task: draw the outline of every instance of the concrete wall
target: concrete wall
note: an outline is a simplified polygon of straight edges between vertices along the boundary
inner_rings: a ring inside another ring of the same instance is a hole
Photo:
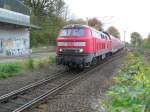
[[[16,24],[21,25],[30,25],[30,16],[26,15],[25,15],[21,13],[16,12],[1,8],[0,9],[0,21],[3,22]]]
[[[4,26],[0,26],[0,54],[3,55],[21,55],[28,54],[29,52],[29,46],[30,48],[29,43],[30,43],[29,38],[29,32],[27,28],[16,28],[12,26],[8,25],[2,25]]]

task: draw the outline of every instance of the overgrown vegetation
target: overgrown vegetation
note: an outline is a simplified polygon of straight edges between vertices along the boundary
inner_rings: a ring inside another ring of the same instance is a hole
[[[110,88],[107,92],[106,95],[108,98],[106,102],[106,108],[108,112],[150,112],[150,66],[146,61],[142,61],[145,60],[137,53],[129,53],[126,57],[124,62],[119,72],[119,76],[118,74],[115,78],[114,76],[115,84],[115,85]]]
[[[144,39],[144,48],[146,48],[150,49],[150,33],[146,39]]]
[[[29,59],[27,61],[27,68],[30,69],[34,69],[34,61],[30,56]]]
[[[6,64],[0,64],[0,78],[5,78],[16,75],[16,74],[21,72],[21,66],[20,65],[22,64],[18,63],[8,63]]]
[[[56,58],[55,54],[50,53],[52,54],[49,56],[50,63],[56,63]]]
[[[1,79],[17,75],[21,74],[23,72],[27,71],[34,70],[45,67],[50,65],[55,64],[55,55],[56,54],[52,53],[50,55],[42,59],[38,59],[40,60],[32,59],[30,56],[27,60],[23,61],[15,62],[8,63],[4,63],[0,64],[0,79]]]
[[[140,33],[136,32],[132,32],[131,35],[131,41],[132,45],[137,46],[135,47],[139,46],[142,46],[143,42],[143,39]]]

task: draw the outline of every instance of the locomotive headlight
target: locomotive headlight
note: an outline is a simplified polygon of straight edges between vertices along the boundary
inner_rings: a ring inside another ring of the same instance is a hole
[[[62,50],[64,49],[59,49],[60,52],[64,51]]]
[[[79,49],[79,51],[81,54],[84,50],[83,49]]]

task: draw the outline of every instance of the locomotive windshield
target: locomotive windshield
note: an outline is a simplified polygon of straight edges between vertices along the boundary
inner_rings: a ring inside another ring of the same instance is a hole
[[[66,37],[71,35],[71,29],[65,28],[67,29],[63,29],[60,33],[61,38],[62,37]]]
[[[85,30],[82,28],[65,28],[61,31],[60,36],[61,37],[65,37],[72,36],[77,37],[81,37],[85,36]]]

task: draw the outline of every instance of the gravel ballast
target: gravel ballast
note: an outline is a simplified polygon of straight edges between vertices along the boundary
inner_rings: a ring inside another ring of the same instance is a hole
[[[123,58],[124,57],[121,57],[117,59],[102,67],[96,71],[93,72],[86,77],[82,80],[78,82],[72,86],[66,89],[57,95],[51,98],[45,103],[30,111],[33,112],[104,112],[102,108],[101,107],[100,102],[103,98],[104,100],[104,94],[107,89],[113,84],[112,77],[117,74],[117,72],[121,65]]]

